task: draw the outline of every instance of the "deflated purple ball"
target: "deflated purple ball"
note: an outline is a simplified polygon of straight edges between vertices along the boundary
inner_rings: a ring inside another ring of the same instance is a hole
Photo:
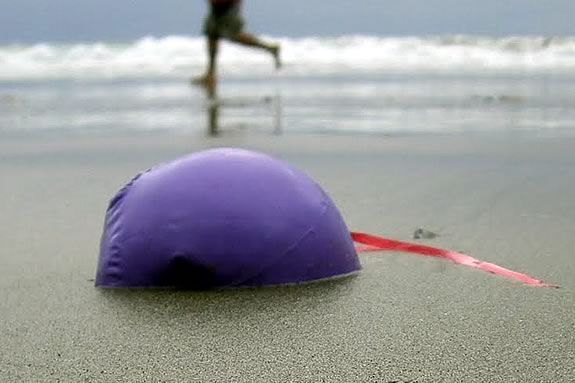
[[[285,163],[263,154],[239,149],[225,148],[199,152],[153,168],[140,174],[121,189],[111,201],[106,216],[95,285],[103,287],[150,287],[173,286],[182,288],[203,289],[222,287],[257,286],[297,283],[322,279],[351,273],[361,268],[348,230],[338,210],[327,194],[309,177]]]

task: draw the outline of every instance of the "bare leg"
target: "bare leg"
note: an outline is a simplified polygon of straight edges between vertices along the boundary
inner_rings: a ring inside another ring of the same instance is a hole
[[[210,36],[207,41],[208,51],[208,59],[209,57],[207,72],[203,75],[192,79],[192,83],[196,85],[202,86],[211,91],[213,91],[215,87],[216,79],[216,68],[217,62],[218,44],[219,42],[217,37]]]
[[[275,62],[276,69],[279,69],[281,67],[280,52],[280,47],[278,44],[274,44],[267,42],[263,41],[259,39],[253,35],[245,32],[240,32],[235,36],[229,39],[232,41],[246,46],[254,47],[265,50],[270,53],[273,57]]]

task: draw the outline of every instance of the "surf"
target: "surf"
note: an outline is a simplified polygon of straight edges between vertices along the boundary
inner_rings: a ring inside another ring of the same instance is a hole
[[[357,36],[287,38],[275,37],[283,47],[282,55],[285,65],[279,76],[313,76],[398,73],[415,74],[448,74],[456,72],[466,74],[529,73],[575,73],[575,37],[521,36],[493,37],[460,35],[388,37],[355,35]],[[34,44],[14,44],[0,46],[0,81],[30,81],[63,79],[88,80],[148,78],[171,79],[188,77],[205,66],[205,45],[202,37],[178,36],[144,37],[135,41],[121,42],[74,42],[66,43],[46,42]],[[254,78],[274,75],[266,56],[255,52],[246,52],[230,44],[225,44],[221,52],[221,69],[223,75]]]

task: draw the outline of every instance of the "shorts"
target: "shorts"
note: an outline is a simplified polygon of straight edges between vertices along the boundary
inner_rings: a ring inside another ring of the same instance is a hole
[[[203,32],[206,36],[214,38],[232,38],[242,31],[244,23],[240,13],[239,3],[232,6],[224,13],[216,14],[212,12],[208,15],[204,21]]]

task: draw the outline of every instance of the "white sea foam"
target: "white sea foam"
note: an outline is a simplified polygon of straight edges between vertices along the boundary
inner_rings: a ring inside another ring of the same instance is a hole
[[[420,37],[393,37],[346,36],[330,38],[279,38],[282,44],[282,55],[285,66],[280,75],[296,75],[404,73],[429,73],[460,71],[467,73],[520,72],[562,72],[575,73],[575,37],[514,37],[498,38],[466,36]],[[201,37],[170,36],[161,38],[148,37],[129,43],[86,43],[68,44],[46,43],[31,45],[18,45],[0,46],[0,80],[73,79],[91,79],[149,77],[163,78],[189,76],[202,70],[206,63],[205,43]],[[255,76],[268,75],[273,72],[271,60],[267,55],[227,43],[221,50],[220,65],[223,73],[241,76]]]

